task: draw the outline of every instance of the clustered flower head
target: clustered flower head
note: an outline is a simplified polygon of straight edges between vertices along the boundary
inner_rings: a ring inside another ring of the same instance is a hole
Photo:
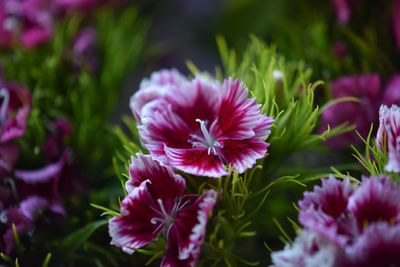
[[[223,165],[229,165],[241,173],[254,165],[257,159],[261,159],[266,154],[269,144],[263,140],[270,134],[270,127],[273,119],[260,113],[261,105],[257,104],[255,98],[248,98],[248,90],[238,80],[226,79],[222,84],[218,81],[201,77],[188,81],[175,71],[164,71],[152,75],[150,80],[143,82],[139,91],[132,97],[131,108],[138,119],[140,136],[143,143],[153,156],[162,162],[184,172],[200,176],[219,177],[229,174]]]
[[[299,219],[304,229],[293,245],[287,245],[283,251],[273,253],[272,258],[275,266],[396,266],[400,261],[400,238],[400,191],[396,182],[391,181],[389,176],[363,177],[361,185],[357,187],[351,185],[349,179],[339,180],[332,177],[322,180],[322,187],[315,186],[313,192],[304,192],[304,199],[298,202],[300,208]],[[302,265],[295,265],[296,262],[302,262]],[[311,265],[305,265],[307,261]]]
[[[392,105],[389,109],[386,105],[382,105],[379,112],[379,117],[380,123],[377,135],[377,143],[382,150],[385,146],[388,156],[388,162],[385,168],[386,171],[400,173],[400,108],[396,105]]]
[[[11,253],[14,246],[14,227],[18,235],[22,235],[27,232],[33,230],[35,222],[43,211],[48,211],[57,216],[63,216],[65,213],[64,209],[59,202],[58,191],[58,185],[60,176],[65,165],[69,157],[70,152],[64,148],[64,143],[60,140],[56,141],[56,137],[51,135],[43,147],[43,153],[48,164],[42,168],[34,170],[25,170],[16,168],[20,154],[19,148],[14,141],[25,134],[27,122],[31,106],[31,97],[27,89],[23,86],[13,82],[2,82],[0,84],[0,156],[0,252],[7,254]],[[69,123],[63,119],[55,119],[49,127],[54,128],[53,131],[65,135],[69,133],[70,127]]]

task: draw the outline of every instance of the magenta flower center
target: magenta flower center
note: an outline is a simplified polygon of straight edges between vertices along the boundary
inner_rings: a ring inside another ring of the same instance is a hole
[[[1,125],[5,122],[6,118],[7,108],[8,108],[9,100],[10,96],[8,90],[7,90],[4,88],[3,87],[0,91],[0,98],[4,98],[3,99],[0,109],[0,125]]]
[[[193,134],[189,135],[194,139],[192,140],[188,140],[188,142],[192,144],[194,148],[195,147],[198,146],[203,147],[208,149],[208,154],[209,156],[212,150],[214,155],[218,155],[216,148],[221,148],[223,147],[216,139],[212,134],[215,126],[217,122],[217,119],[213,122],[208,131],[206,126],[208,122],[209,121],[204,121],[196,118],[196,122],[200,123],[200,129],[202,133],[202,136],[196,135],[197,134]]]

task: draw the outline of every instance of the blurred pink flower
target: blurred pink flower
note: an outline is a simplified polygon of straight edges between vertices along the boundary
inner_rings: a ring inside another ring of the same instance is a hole
[[[21,137],[25,133],[27,120],[29,113],[31,105],[31,97],[27,89],[24,87],[15,83],[0,83],[0,125],[0,142],[7,142],[14,138]]]
[[[0,180],[10,175],[12,171],[13,170],[19,155],[19,151],[17,145],[11,143],[0,144]]]
[[[312,231],[302,230],[292,244],[286,244],[283,250],[271,253],[272,263],[271,267],[307,267],[316,266],[333,267],[337,262],[338,255],[340,252],[340,248],[335,244],[318,234]]]
[[[15,43],[20,43],[27,48],[31,48],[48,41],[52,37],[53,19],[51,9],[51,2],[44,0],[4,0],[0,2],[0,45],[8,47]]]
[[[369,74],[365,75],[345,76],[333,81],[331,85],[331,89],[334,99],[338,98],[351,96],[359,99],[359,102],[354,102],[350,101],[338,103],[331,106],[322,112],[322,126],[320,130],[321,132],[326,130],[328,124],[332,128],[346,122],[356,125],[356,129],[364,138],[368,135],[371,123],[377,122],[377,117],[380,101],[380,92],[381,88],[380,79],[378,74]],[[358,144],[362,142],[354,131],[326,140],[326,144],[333,148],[340,148],[344,147],[350,143],[354,144]]]
[[[303,200],[298,203],[300,208],[299,219],[304,228],[303,232],[292,247],[287,246],[284,251],[272,254],[275,266],[286,266],[278,263],[302,260],[303,267],[305,262],[322,263],[324,259],[331,259],[325,262],[328,266],[395,266],[400,262],[398,252],[400,248],[399,236],[400,232],[400,190],[396,182],[391,181],[389,176],[382,175],[380,176],[363,177],[361,184],[357,189],[350,185],[349,180],[337,180],[332,177],[322,180],[322,187],[315,186],[313,192],[305,192]],[[307,249],[310,245],[313,249]]]
[[[352,229],[356,226],[351,216],[350,217],[346,214],[349,199],[354,190],[350,184],[349,179],[342,181],[331,176],[329,179],[322,179],[322,187],[315,186],[313,192],[304,192],[304,198],[298,203],[300,208],[299,219],[300,223],[307,229],[311,229],[316,232],[329,239],[333,242],[339,245],[345,245],[348,241],[355,229]]]
[[[354,1],[355,0],[332,0],[332,3],[336,11],[338,21],[341,23],[345,24],[349,21],[352,11],[352,5]]]
[[[0,203],[0,251],[8,255],[10,254],[14,246],[15,242],[14,236],[13,225],[15,226],[16,231],[19,236],[33,229],[33,224],[31,220],[24,215],[18,207],[11,207],[7,209],[3,206],[1,202]]]
[[[360,266],[397,266],[400,262],[400,225],[393,225],[390,223],[385,221],[383,222],[378,222],[374,223],[368,228],[365,231],[357,240],[353,246],[349,248],[347,252],[350,264],[346,265],[355,267]]]
[[[74,42],[72,50],[73,54],[73,62],[76,68],[81,68],[83,67],[92,72],[94,72],[97,68],[98,62],[95,54],[97,46],[97,33],[94,27],[88,27],[78,32],[74,39]]]

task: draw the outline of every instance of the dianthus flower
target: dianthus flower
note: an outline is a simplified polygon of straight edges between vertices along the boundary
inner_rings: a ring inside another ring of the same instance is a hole
[[[130,177],[125,186],[128,194],[121,203],[121,215],[113,218],[109,221],[109,232],[112,239],[111,243],[121,248],[127,253],[132,254],[134,250],[147,244],[162,233],[167,242],[167,250],[160,266],[194,266],[199,256],[204,239],[208,217],[216,202],[217,192],[213,190],[208,190],[200,196],[183,194],[185,186],[185,181],[179,174],[174,174],[170,168],[162,165],[150,156],[137,154],[137,159],[133,158],[130,167]]]
[[[352,7],[354,0],[331,0],[332,3],[336,11],[337,18],[339,22],[345,24],[349,21],[352,11]]]
[[[338,254],[340,253],[340,249],[336,245],[325,238],[311,231],[303,230],[291,245],[286,243],[284,250],[271,253],[272,263],[271,267],[303,267],[320,266],[331,267],[336,263]]]
[[[349,97],[349,96],[358,98],[359,102],[347,101],[334,104],[322,112],[322,126],[320,132],[326,131],[328,123],[332,127],[337,126],[342,123],[347,122],[356,126],[356,130],[365,138],[367,138],[372,122],[375,126],[378,122],[378,112],[380,104],[390,105],[395,104],[400,105],[400,75],[396,74],[391,77],[385,85],[384,89],[381,90],[380,78],[378,74],[369,74],[365,75],[355,75],[342,77],[332,82],[331,89],[334,98]],[[363,140],[354,132],[349,132],[326,140],[326,144],[333,148],[341,148],[345,147],[349,144],[361,144]]]
[[[319,239],[330,240],[324,243],[316,242],[316,251],[326,251],[326,255],[320,258],[332,257],[331,249],[332,245],[336,246],[335,251],[338,253],[332,261],[334,264],[327,266],[396,266],[400,259],[398,252],[400,248],[399,236],[400,232],[400,191],[396,182],[390,181],[390,177],[384,175],[375,177],[363,177],[361,185],[356,189],[351,186],[348,179],[340,181],[332,177],[323,180],[322,187],[316,186],[313,192],[305,192],[303,200],[299,201],[300,212],[299,220],[310,237],[317,235]],[[283,255],[289,259],[298,259],[296,250],[287,250],[278,255]],[[298,247],[307,246],[307,238],[301,238],[298,242],[303,242]],[[311,261],[315,256],[312,252],[303,256]],[[303,265],[307,266],[318,266],[316,265]],[[280,261],[274,260],[275,263]]]
[[[138,127],[142,141],[152,155],[164,163],[182,171],[199,176],[220,177],[228,174],[223,164],[233,165],[233,169],[242,173],[247,168],[251,168],[257,160],[265,156],[269,144],[263,140],[270,134],[270,127],[273,119],[260,113],[260,105],[256,103],[256,98],[248,98],[248,89],[244,88],[242,83],[228,79],[221,84],[217,81],[212,81],[205,79],[195,79],[190,82],[186,82],[177,86],[172,86],[160,97],[146,105],[151,105],[151,112],[146,112],[146,120]],[[141,112],[143,117],[143,108]]]
[[[377,142],[378,146],[382,148],[383,144],[386,144],[386,149],[388,156],[388,162],[384,169],[388,171],[400,173],[400,108],[396,105],[392,105],[389,110],[388,106],[382,105],[379,112],[379,117],[380,123],[377,135]]]
[[[0,2],[0,46],[10,46],[15,43],[21,43],[23,47],[31,48],[47,41],[51,38],[53,25],[53,18],[51,12],[51,7],[47,0],[5,0]]]

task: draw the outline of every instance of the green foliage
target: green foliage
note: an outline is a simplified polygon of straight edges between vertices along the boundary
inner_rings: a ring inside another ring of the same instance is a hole
[[[379,175],[385,173],[384,167],[387,163],[387,153],[385,144],[382,149],[378,147],[375,137],[373,140],[371,137],[373,130],[373,126],[372,124],[369,133],[366,139],[365,139],[357,132],[358,135],[362,140],[365,144],[365,154],[363,155],[359,152],[355,146],[351,146],[356,154],[352,154],[361,164],[370,175]],[[385,137],[381,139],[385,141]]]
[[[109,221],[105,220],[99,220],[101,221],[96,221],[91,223],[76,231],[70,235],[65,238],[61,243],[61,247],[64,252],[64,253],[69,254],[80,247],[92,234],[95,230],[104,225]]]
[[[287,63],[284,58],[276,53],[274,46],[269,47],[252,35],[250,44],[241,57],[237,59],[234,50],[229,50],[223,38],[218,36],[217,41],[226,75],[242,80],[250,90],[251,94],[257,98],[257,102],[262,104],[262,111],[275,119],[271,134],[267,139],[271,144],[269,151],[270,156],[266,158],[263,168],[265,173],[272,174],[283,165],[288,156],[305,148],[314,147],[324,140],[351,130],[355,127],[344,124],[340,125],[333,129],[328,128],[324,133],[318,134],[314,133],[321,112],[315,103],[314,94],[317,87],[324,84],[320,81],[310,83],[311,69],[305,67],[304,62],[294,63]],[[274,73],[279,72],[280,77],[274,77]],[[341,99],[341,101],[348,100],[357,101],[356,99]]]
[[[65,219],[53,227],[48,227],[49,222],[36,225],[34,235],[29,237],[29,243],[26,236],[16,237],[16,248],[10,257],[12,265],[17,257],[22,267],[28,262],[35,265],[77,266],[87,262],[100,266],[109,265],[118,266],[118,253],[105,251],[91,240],[104,244],[109,242],[101,227],[107,224],[106,220],[92,222],[98,217],[97,210],[84,208],[89,202],[114,205],[109,199],[120,192],[109,179],[112,175],[112,156],[118,141],[110,123],[112,112],[126,78],[144,58],[149,48],[145,46],[147,30],[149,25],[148,21],[139,16],[138,9],[131,4],[120,6],[100,6],[91,12],[85,13],[70,13],[57,21],[50,41],[32,49],[25,49],[21,47],[0,51],[0,61],[4,68],[5,80],[19,83],[27,87],[32,96],[32,108],[28,118],[26,134],[17,140],[20,151],[20,157],[16,167],[22,169],[38,169],[46,164],[41,148],[52,131],[51,120],[61,117],[66,118],[72,125],[72,133],[64,140],[65,146],[71,148],[73,153],[69,161],[72,174],[68,172],[67,183],[78,182],[81,191],[68,195],[61,195],[61,200],[68,213]],[[93,27],[97,33],[97,47],[93,51],[97,60],[97,68],[93,70],[86,65],[78,66],[74,64],[73,45],[76,35],[86,27]],[[19,240],[23,245],[19,250]],[[6,261],[6,255],[1,258]]]
[[[128,72],[139,63],[144,47],[145,34],[148,26],[146,22],[138,18],[137,8],[130,6],[118,14],[111,9],[106,7],[99,9],[88,18],[78,14],[71,15],[57,23],[52,40],[47,44],[30,51],[19,47],[11,53],[1,54],[1,60],[4,65],[7,79],[17,81],[25,85],[31,91],[33,107],[28,122],[28,129],[24,143],[39,145],[45,141],[45,124],[51,119],[58,117],[64,117],[72,122],[73,127],[72,146],[81,163],[88,166],[95,166],[105,160],[111,153],[114,143],[108,122],[110,118],[110,114],[119,95],[120,89]],[[97,53],[99,66],[97,70],[93,72],[84,66],[80,69],[73,65],[72,58],[72,46],[74,38],[78,31],[87,25],[94,26],[98,34],[98,46]],[[30,155],[33,150],[27,145],[23,155]],[[94,20],[94,24],[87,23]]]

